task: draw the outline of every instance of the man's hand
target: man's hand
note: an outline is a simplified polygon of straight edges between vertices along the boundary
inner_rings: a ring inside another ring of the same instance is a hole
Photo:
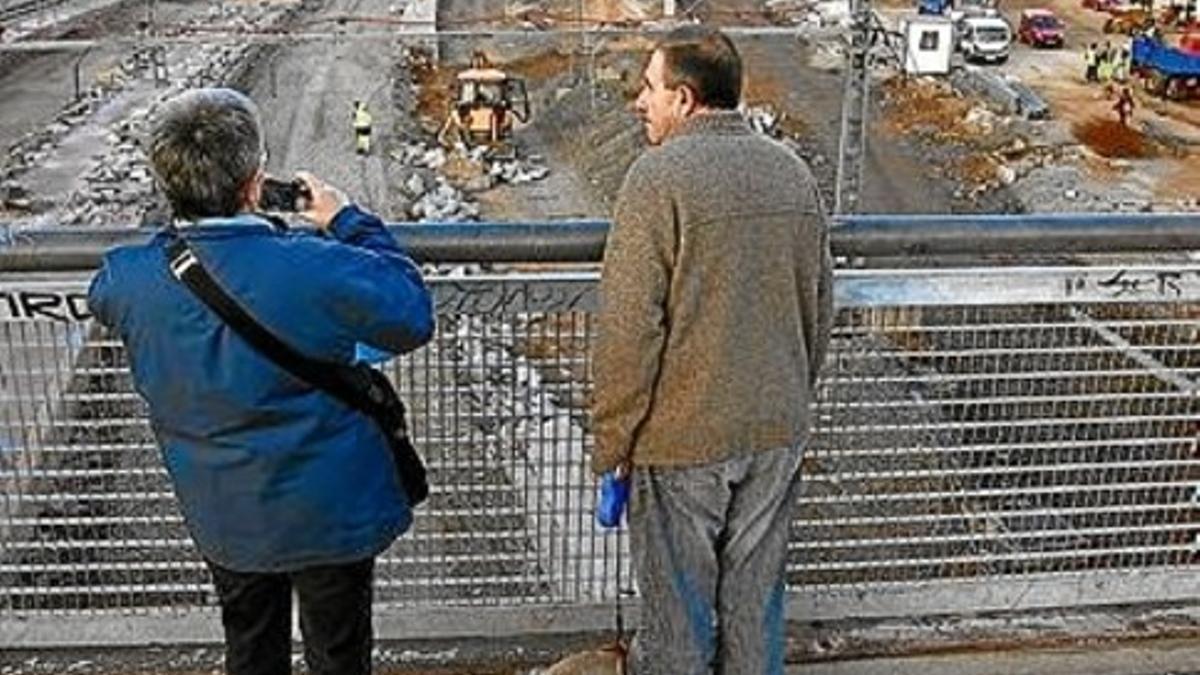
[[[323,230],[329,227],[335,215],[343,208],[349,204],[349,200],[345,194],[337,188],[329,185],[307,172],[297,172],[296,177],[307,186],[309,194],[308,198],[301,198],[304,208],[298,212],[299,216],[313,223],[319,229]]]

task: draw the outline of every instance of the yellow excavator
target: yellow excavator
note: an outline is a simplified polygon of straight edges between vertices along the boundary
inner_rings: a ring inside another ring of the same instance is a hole
[[[527,122],[530,116],[530,106],[524,80],[492,66],[482,54],[477,53],[472,59],[470,68],[459,73],[456,78],[456,90],[444,123],[438,133],[438,142],[450,148],[459,142],[469,148],[487,146],[490,156],[498,158],[516,158],[516,148],[512,140],[514,121]]]

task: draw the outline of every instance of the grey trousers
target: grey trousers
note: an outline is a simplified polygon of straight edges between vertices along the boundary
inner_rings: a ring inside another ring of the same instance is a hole
[[[679,469],[636,467],[629,516],[633,562],[642,599],[641,624],[632,645],[630,664],[633,675],[782,675],[784,663],[784,577],[789,526],[793,510],[803,449],[789,447],[742,456],[717,464]]]

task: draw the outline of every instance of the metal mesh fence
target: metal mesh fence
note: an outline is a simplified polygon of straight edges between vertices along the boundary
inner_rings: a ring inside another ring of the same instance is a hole
[[[821,407],[822,431],[806,465],[808,480],[795,540],[794,581],[803,584],[870,583],[1189,565],[1194,559],[1200,464],[1196,442],[1200,412],[1194,380],[1200,372],[1200,326],[1195,304],[1099,304],[847,309],[841,313],[836,350]]]
[[[1089,579],[1106,572],[1196,571],[1200,474],[1197,439],[1200,428],[1200,293],[1122,297],[1107,288],[1064,290],[1057,272],[1033,295],[1020,290],[1032,281],[982,295],[969,283],[907,285],[867,272],[839,279],[837,328],[818,397],[818,433],[804,463],[805,482],[793,530],[788,580],[800,597],[852,592],[860,599],[887,588],[930,589],[970,580],[998,587],[1030,579]],[[410,530],[379,560],[377,598],[385,612],[443,608],[579,606],[609,601],[617,591],[616,566],[628,543],[593,525],[594,484],[587,466],[592,441],[586,429],[595,281],[591,276],[537,275],[435,281],[440,329],[430,346],[388,364],[409,407],[414,436],[430,467],[433,493]],[[207,575],[187,536],[120,346],[76,312],[83,282],[0,285],[0,620],[45,614],[77,616],[102,610],[184,613],[215,605]],[[971,610],[969,598],[938,599],[925,602],[927,611]],[[1168,599],[1185,589],[1146,587],[1135,599]]]

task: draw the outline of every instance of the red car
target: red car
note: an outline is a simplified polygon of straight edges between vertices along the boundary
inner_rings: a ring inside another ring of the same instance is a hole
[[[1082,0],[1082,5],[1084,8],[1107,12],[1114,7],[1122,4],[1122,0]]]
[[[1049,9],[1028,9],[1022,11],[1017,31],[1017,40],[1035,47],[1063,47],[1065,40],[1065,24]]]
[[[1188,54],[1200,56],[1200,25],[1196,29],[1190,29],[1181,35],[1179,41],[1179,49]]]

